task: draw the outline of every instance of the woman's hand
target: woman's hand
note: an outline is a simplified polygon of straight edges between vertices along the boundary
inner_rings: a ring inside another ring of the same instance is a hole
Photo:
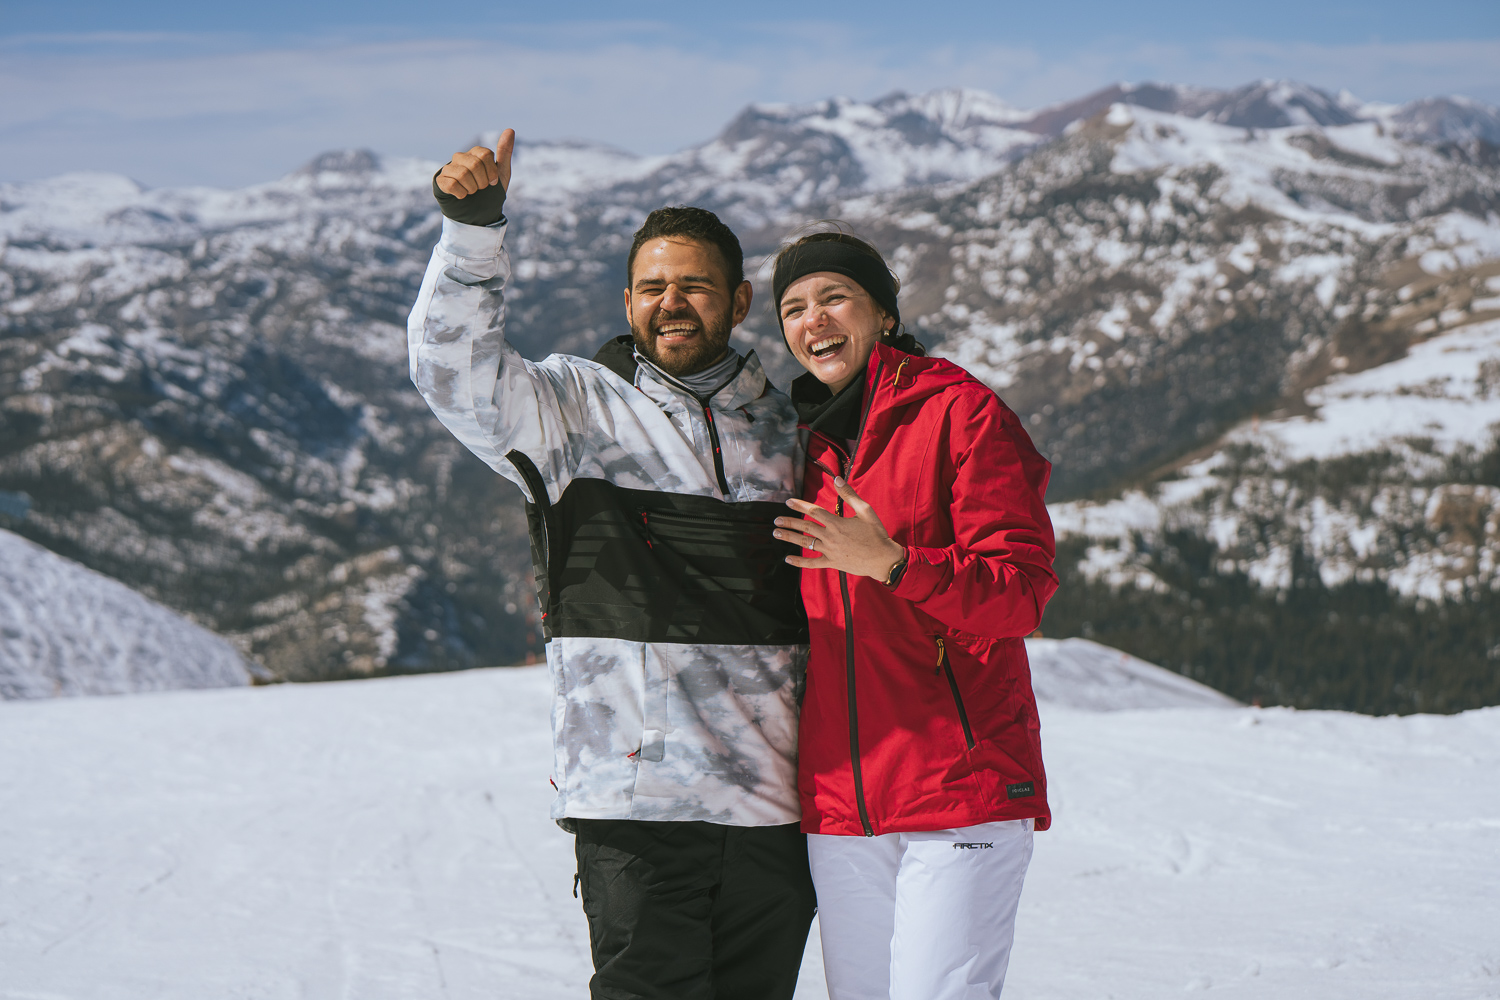
[[[872,578],[884,582],[897,564],[905,558],[905,548],[890,538],[878,515],[870,505],[861,499],[843,478],[834,479],[835,488],[853,517],[840,517],[812,503],[798,499],[788,499],[787,505],[805,516],[805,519],[783,517],[774,519],[778,529],[773,532],[776,538],[816,552],[814,556],[787,556],[786,563],[803,568],[826,568]]]

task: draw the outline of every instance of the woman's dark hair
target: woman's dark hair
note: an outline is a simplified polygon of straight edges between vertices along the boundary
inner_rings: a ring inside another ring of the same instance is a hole
[[[696,207],[676,206],[658,209],[650,213],[640,229],[635,233],[627,258],[627,285],[633,281],[633,264],[639,250],[649,240],[660,238],[674,238],[687,239],[716,248],[720,253],[724,263],[730,291],[734,292],[744,280],[742,248],[735,234],[710,211]]]
[[[836,242],[872,259],[890,277],[892,298],[900,290],[900,279],[891,269],[877,249],[870,243],[846,230],[844,223],[836,220],[824,220],[810,225],[836,227],[808,233],[784,243],[775,256],[772,267],[773,275],[793,259],[801,248],[820,243]],[[907,353],[919,356],[926,356],[925,347],[905,330],[904,324],[900,323],[898,314],[898,325],[892,330],[885,333],[882,339],[887,345]],[[772,302],[773,309],[779,314],[779,302]],[[877,300],[877,307],[889,313]],[[877,295],[867,288],[874,299]]]

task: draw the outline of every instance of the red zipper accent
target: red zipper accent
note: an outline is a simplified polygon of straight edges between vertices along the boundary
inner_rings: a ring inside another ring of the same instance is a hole
[[[725,473],[721,450],[720,441],[711,409],[707,403],[702,403],[702,407],[705,419],[709,430],[716,474],[719,485],[727,500],[730,494],[730,490]]]

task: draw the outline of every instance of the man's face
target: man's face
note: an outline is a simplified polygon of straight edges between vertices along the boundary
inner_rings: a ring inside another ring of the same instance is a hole
[[[751,299],[751,285],[747,280],[731,290],[718,248],[683,238],[658,238],[641,246],[634,261],[630,286],[624,291],[627,317],[637,349],[662,370],[675,376],[690,375],[710,367],[725,356],[731,331],[747,316]]]

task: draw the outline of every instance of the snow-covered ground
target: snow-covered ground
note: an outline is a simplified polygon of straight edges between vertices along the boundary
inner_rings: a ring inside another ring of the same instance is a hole
[[[251,667],[228,641],[122,584],[41,547],[13,533],[0,529],[0,699],[110,694],[189,688],[241,686],[251,683]]]
[[[572,891],[571,840],[548,820],[547,678],[538,668],[521,668],[332,684],[0,703],[0,999],[113,1000],[584,997],[589,969],[585,923]],[[1042,714],[1056,825],[1037,837],[1007,994],[1011,998],[1155,998],[1199,990],[1279,1000],[1500,997],[1500,708],[1451,717],[1392,718],[1226,707],[1092,712],[1046,703]],[[798,997],[823,997],[814,937]],[[1037,648],[1040,663],[1068,650]]]

